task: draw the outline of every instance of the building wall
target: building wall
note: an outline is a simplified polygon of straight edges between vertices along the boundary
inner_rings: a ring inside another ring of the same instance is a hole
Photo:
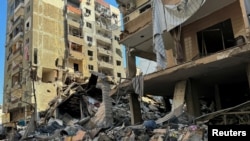
[[[33,0],[32,31],[32,36],[31,38],[32,42],[32,46],[30,49],[32,58],[34,63],[35,56],[34,54],[34,50],[37,49],[37,59],[38,61],[36,65],[37,67],[37,71],[38,81],[35,85],[36,94],[37,98],[38,110],[45,110],[49,101],[54,98],[57,94],[56,89],[53,84],[55,81],[48,83],[42,81],[44,76],[42,75],[48,75],[44,71],[45,69],[56,70],[57,68],[55,64],[57,58],[63,58],[65,53],[64,30],[64,25],[63,10],[62,10],[64,3],[63,1],[58,1],[42,0],[44,1],[37,0]],[[55,78],[51,78],[51,80],[55,80]]]
[[[234,37],[236,37],[240,35],[245,35],[245,29],[244,22],[240,7],[239,1],[235,1],[237,2],[231,4],[224,8],[217,11],[202,19],[183,27],[182,32],[183,41],[186,59],[186,61],[190,61],[193,58],[198,55],[199,51],[198,49],[197,32],[198,32],[211,26],[230,18],[232,22],[233,31],[234,33]]]

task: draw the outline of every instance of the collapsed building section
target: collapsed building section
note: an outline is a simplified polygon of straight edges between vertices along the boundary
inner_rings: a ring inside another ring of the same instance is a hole
[[[219,2],[204,0],[194,1],[178,0],[148,1],[146,0],[142,1],[136,0],[122,1],[118,1],[121,11],[124,15],[124,31],[120,36],[121,38],[120,43],[126,46],[127,55],[128,77],[132,80],[137,77],[136,72],[135,57],[139,57],[155,61],[157,64],[156,72],[144,75],[144,91],[143,95],[151,94],[149,95],[163,96],[164,98],[173,100],[170,114],[165,117],[165,119],[158,120],[159,122],[170,119],[174,115],[178,114],[178,106],[185,105],[188,113],[193,117],[198,117],[202,115],[227,108],[232,107],[247,101],[250,99],[249,86],[249,55],[250,51],[249,40],[249,2],[242,0],[222,0]],[[141,95],[140,93],[128,91],[128,87],[132,88],[133,81],[121,84],[125,93],[131,93],[131,111],[133,124],[143,121],[139,113],[141,108],[139,102],[136,97]],[[128,8],[129,3],[134,6]]]

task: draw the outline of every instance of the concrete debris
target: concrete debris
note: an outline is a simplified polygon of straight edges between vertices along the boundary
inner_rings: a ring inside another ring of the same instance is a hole
[[[250,107],[250,102],[247,102],[232,108],[222,110],[217,112],[213,112],[213,103],[207,104],[206,101],[201,101],[201,110],[203,110],[205,115],[195,119],[185,111],[185,103],[171,110],[171,107],[167,107],[162,98],[149,95],[137,98],[140,103],[143,122],[136,125],[131,125],[131,116],[128,97],[123,95],[117,95],[113,97],[109,97],[109,83],[103,75],[100,82],[94,74],[86,84],[73,83],[66,88],[64,87],[63,96],[58,96],[49,103],[50,107],[47,111],[40,112],[40,117],[37,126],[32,126],[33,122],[14,131],[11,133],[13,140],[43,140],[66,141],[207,141],[207,132],[209,124],[228,123],[233,123],[230,121],[236,121],[235,119],[238,115],[238,123],[243,124],[247,122],[239,119],[247,119],[245,118],[240,118],[240,110],[243,117],[244,115],[244,111],[249,111]],[[228,119],[225,121],[218,121],[218,117],[225,116],[223,115],[228,115]],[[239,114],[235,117],[229,116],[230,112],[232,114]],[[73,89],[74,93],[70,93],[71,89]]]

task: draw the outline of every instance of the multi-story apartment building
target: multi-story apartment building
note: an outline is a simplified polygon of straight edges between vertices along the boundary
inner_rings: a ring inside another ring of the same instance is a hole
[[[250,99],[250,95],[249,86],[250,82],[249,57],[250,53],[249,34],[249,26],[250,4],[248,0],[222,0],[218,1],[212,0],[137,0],[116,0],[119,4],[120,9],[123,14],[124,30],[120,37],[120,43],[125,45],[127,52],[131,52],[128,56],[128,76],[131,78],[135,77],[136,68],[135,61],[136,56],[156,61],[159,67],[157,71],[144,76],[144,94],[158,95],[163,96],[167,99],[173,99],[172,111],[185,102],[189,114],[196,117],[201,115],[200,100],[204,100],[208,103],[214,102],[214,109],[218,110],[237,105]],[[140,110],[135,94],[131,94],[130,100],[132,101],[131,111],[132,115],[132,123],[137,123],[141,121]],[[124,87],[127,86],[124,82]]]
[[[15,121],[29,117],[35,105],[37,105],[37,111],[42,111],[48,108],[48,102],[61,93],[63,84],[64,85],[71,81],[84,82],[90,77],[90,71],[94,71],[99,72],[111,77],[116,83],[120,78],[125,76],[125,70],[123,66],[122,52],[121,47],[118,42],[119,38],[121,24],[120,19],[120,11],[115,7],[102,0],[8,0],[7,21],[5,68],[3,112],[9,114],[10,122]]]

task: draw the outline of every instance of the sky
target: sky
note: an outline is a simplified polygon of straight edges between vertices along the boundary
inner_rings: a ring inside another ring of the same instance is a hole
[[[0,45],[1,49],[0,54],[0,104],[4,103],[3,102],[3,95],[4,77],[4,67],[5,49],[5,42],[6,36],[5,38],[6,32],[6,22],[7,4],[7,0],[2,0],[2,2],[0,6]],[[138,57],[136,63],[138,67],[144,73],[142,74],[150,73],[154,71],[156,66],[154,62],[139,58]],[[116,7],[118,6],[115,0],[104,0],[108,3]],[[124,46],[123,48],[123,57],[127,56],[125,55]],[[124,57],[124,66],[126,67],[126,60]]]
[[[6,20],[7,4],[7,0],[2,0],[0,7],[0,49],[1,47],[0,54],[0,104],[2,104],[3,97],[3,93],[4,77],[4,66],[5,50],[5,41],[6,37],[5,39],[6,31]]]

